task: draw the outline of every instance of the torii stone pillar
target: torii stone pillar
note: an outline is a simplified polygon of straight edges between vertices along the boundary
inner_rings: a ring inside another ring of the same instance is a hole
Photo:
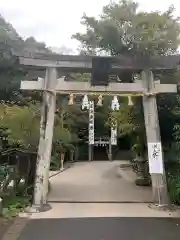
[[[148,152],[149,165],[149,169],[151,176],[152,181],[153,197],[153,201],[156,206],[160,207],[164,207],[169,205],[168,193],[167,189],[166,176],[164,166],[163,154],[162,149],[159,123],[157,106],[156,99],[156,95],[155,84],[152,71],[146,70],[141,73],[141,78],[143,81],[144,86],[146,90],[147,94],[143,96],[143,103],[144,113],[146,132]],[[176,89],[173,91],[176,92]],[[168,87],[167,90],[168,93]],[[163,92],[166,93],[166,91]]]
[[[48,187],[49,171],[51,155],[52,145],[53,133],[54,121],[56,106],[56,92],[57,76],[57,72],[56,68],[50,68],[50,67],[46,69],[46,75],[42,83],[43,91],[44,89],[43,96],[42,107],[41,112],[40,133],[39,148],[38,148],[36,176],[34,190],[34,199],[33,203],[34,207],[37,211],[41,211],[42,207],[46,206],[47,200]]]

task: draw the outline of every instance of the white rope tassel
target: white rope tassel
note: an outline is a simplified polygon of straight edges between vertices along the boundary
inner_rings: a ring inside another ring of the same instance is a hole
[[[74,103],[74,95],[72,94],[70,94],[69,97],[68,105],[73,105]]]
[[[132,97],[130,96],[128,96],[128,106],[133,106],[133,104]]]

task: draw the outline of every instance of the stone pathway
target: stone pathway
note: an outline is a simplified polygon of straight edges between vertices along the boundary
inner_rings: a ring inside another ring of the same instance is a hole
[[[2,240],[28,240],[35,239],[72,240],[125,240],[167,240],[171,239],[175,240],[179,240],[180,232],[180,216],[179,212],[157,211],[148,207],[148,203],[142,203],[152,201],[151,188],[136,187],[134,183],[134,173],[129,169],[120,169],[118,160],[117,162],[95,162],[75,163],[72,167],[61,173],[50,178],[51,184],[51,191],[49,195],[49,202],[52,208],[51,210],[42,213],[24,214],[18,220],[9,230]]]
[[[70,168],[60,174],[55,176],[50,179],[51,185],[51,191],[49,197],[49,202],[142,202],[152,202],[152,193],[150,187],[139,187],[134,184],[135,178],[132,177],[132,171],[126,173],[126,170],[120,169],[120,161],[115,161],[111,162],[107,161],[102,162],[85,162],[77,163],[73,164]]]
[[[61,219],[78,218],[85,218],[104,217],[111,218],[124,217],[124,218],[128,217],[133,218],[131,217],[151,218],[149,217],[156,218],[172,218],[180,216],[178,212],[158,211],[154,209],[148,208],[148,204],[142,203],[51,203],[51,205],[52,209],[46,212],[32,214],[30,219],[56,219],[63,218]]]

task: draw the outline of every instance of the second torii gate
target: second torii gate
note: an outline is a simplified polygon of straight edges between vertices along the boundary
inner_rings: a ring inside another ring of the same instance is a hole
[[[133,83],[110,83],[106,86],[93,86],[88,82],[69,82],[65,81],[61,78],[58,79],[58,71],[85,72],[90,72],[92,68],[92,57],[88,56],[72,56],[52,55],[37,54],[19,56],[20,65],[26,65],[28,69],[33,69],[40,73],[45,72],[45,78],[37,81],[21,81],[21,90],[31,90],[42,91],[44,92],[43,96],[40,131],[40,137],[37,161],[37,168],[34,192],[34,206],[39,212],[47,202],[48,184],[49,168],[50,164],[52,143],[55,111],[56,109],[56,94],[59,93],[68,94],[72,93],[76,94],[90,94],[95,92],[99,94],[118,95],[126,95],[131,94],[139,96],[143,96],[143,102],[145,121],[147,140],[149,163],[149,167],[152,179],[152,183],[154,203],[159,206],[167,206],[169,202],[168,197],[162,150],[157,107],[156,100],[156,94],[163,93],[175,93],[178,87],[174,84],[162,84],[154,82],[152,70],[160,70],[175,69],[179,62],[180,56],[171,57],[170,63],[167,64],[167,58],[153,59],[148,64],[144,65],[142,60],[140,65],[128,58],[123,64],[123,58],[114,58],[112,68],[112,72],[115,73],[122,69],[141,72],[141,83],[140,81]]]

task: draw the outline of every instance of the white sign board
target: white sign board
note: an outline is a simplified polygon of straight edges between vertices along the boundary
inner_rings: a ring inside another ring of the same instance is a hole
[[[148,143],[148,150],[149,166],[149,172],[152,174],[163,174],[164,170],[163,166],[162,151],[162,147],[160,142],[155,142],[157,143]]]
[[[115,128],[111,127],[111,145],[117,145],[117,125]]]

